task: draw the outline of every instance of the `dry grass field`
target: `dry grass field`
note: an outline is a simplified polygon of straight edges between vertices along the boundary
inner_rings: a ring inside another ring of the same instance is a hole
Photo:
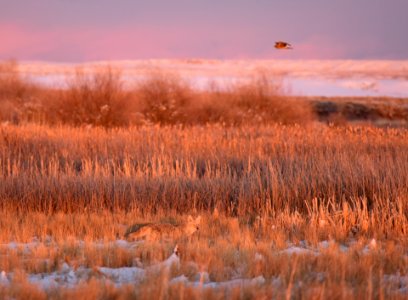
[[[122,88],[117,72],[109,69],[101,75],[88,76],[80,72],[66,89],[47,89],[30,84],[21,79],[13,66],[6,65],[0,83],[0,298],[16,299],[225,299],[407,299],[408,290],[408,131],[405,126],[384,127],[365,119],[363,124],[350,123],[347,118],[320,121],[310,102],[287,97],[274,85],[259,78],[252,84],[225,91],[195,92],[175,77],[155,76],[130,91]],[[138,223],[183,225],[189,214],[202,217],[199,230],[190,236],[151,240],[127,240],[124,235],[128,227]]]

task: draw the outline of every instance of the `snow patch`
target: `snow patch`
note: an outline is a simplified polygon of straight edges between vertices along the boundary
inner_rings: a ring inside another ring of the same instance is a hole
[[[145,270],[137,267],[131,267],[113,268],[101,267],[97,270],[107,279],[108,279],[116,284],[125,284],[134,283],[139,281],[144,278],[145,274]]]
[[[228,281],[220,282],[209,282],[205,283],[197,281],[192,282],[188,280],[187,276],[181,275],[171,280],[170,283],[173,284],[181,283],[187,286],[206,289],[208,288],[213,289],[230,289],[235,287],[252,286],[257,286],[265,284],[265,279],[262,275],[251,279],[236,279]]]
[[[297,254],[295,255],[318,255],[318,252],[305,248],[294,246],[292,246],[280,251],[279,253],[291,255]]]

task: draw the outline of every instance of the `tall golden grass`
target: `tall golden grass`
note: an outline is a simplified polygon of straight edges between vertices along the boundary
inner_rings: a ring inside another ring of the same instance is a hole
[[[182,212],[218,208],[232,215],[240,215],[266,213],[285,209],[306,211],[306,204],[315,198],[338,203],[355,199],[365,199],[369,208],[376,206],[393,205],[401,201],[406,212],[408,177],[408,131],[401,129],[380,129],[369,127],[350,127],[332,128],[322,125],[317,124],[306,126],[285,126],[231,127],[213,126],[180,128],[151,126],[109,130],[94,128],[51,127],[35,125],[19,126],[2,126],[0,133],[1,206],[33,211],[64,211],[68,212],[99,209],[122,210],[136,209],[142,212],[154,212],[162,209]]]
[[[15,272],[9,287],[0,284],[0,297],[6,297],[42,299],[56,295],[64,299],[75,296],[85,298],[110,298],[112,293],[117,297],[128,298],[136,297],[140,298],[165,297],[169,299],[178,299],[184,297],[199,299],[204,296],[209,299],[223,298],[227,294],[229,299],[242,299],[243,294],[252,299],[263,297],[301,299],[305,297],[357,299],[365,298],[370,294],[375,298],[404,299],[404,283],[397,278],[407,276],[406,244],[406,231],[397,234],[381,235],[378,225],[387,225],[381,211],[370,212],[364,207],[359,208],[360,202],[354,202],[356,209],[346,205],[334,215],[326,206],[314,201],[310,208],[310,213],[304,216],[286,211],[279,212],[272,218],[259,218],[252,224],[246,221],[245,216],[234,218],[204,213],[200,232],[191,239],[178,240],[181,251],[181,267],[170,277],[165,275],[151,276],[142,281],[118,287],[104,281],[97,269],[102,266],[114,268],[135,266],[141,263],[146,266],[166,258],[173,245],[160,242],[145,242],[136,247],[123,248],[112,244],[112,240],[123,234],[122,226],[136,221],[159,220],[169,214],[142,215],[135,213],[112,213],[105,211],[97,213],[51,214],[37,213],[19,214],[1,213],[0,224],[1,228],[0,241],[7,243],[11,241],[30,242],[35,238],[35,246],[19,245],[11,247],[0,245],[0,268],[7,273]],[[62,269],[65,262],[78,271],[82,267],[89,268],[90,274],[78,286],[54,288],[45,291],[27,280],[29,274],[48,274]],[[266,284],[250,286],[237,286],[231,290],[193,287],[169,283],[172,277],[183,275],[195,282],[203,271],[208,273],[209,279],[214,282],[228,281],[234,278],[252,278],[263,275]],[[300,247],[305,244],[314,249],[292,255],[287,252],[288,243]],[[367,223],[367,228],[353,236],[349,226],[356,220],[363,225]],[[386,280],[388,275],[395,276],[395,280]],[[407,229],[407,218],[401,220]],[[399,218],[397,210],[393,216]]]
[[[408,263],[406,257],[408,226],[408,130],[401,128],[379,128],[371,126],[327,126],[322,123],[310,122],[314,117],[306,101],[295,107],[277,86],[261,77],[252,83],[223,90],[197,92],[175,77],[156,75],[148,78],[132,90],[124,89],[118,73],[110,68],[97,75],[79,71],[65,90],[44,89],[29,85],[19,77],[16,64],[9,64],[0,80],[1,123],[0,128],[0,243],[0,270],[14,275],[9,285],[0,284],[0,298],[115,298],[218,299],[226,297],[264,299],[339,298],[343,299],[380,298],[404,298],[404,287],[399,278],[407,275]],[[163,242],[145,242],[134,248],[123,248],[112,245],[112,241],[123,237],[126,227],[137,222],[182,222],[187,214],[203,215],[200,232],[192,237],[178,240],[182,263],[174,275],[185,275],[193,281],[204,270],[213,282],[263,275],[267,283],[258,287],[237,287],[230,290],[193,288],[182,284],[171,284],[165,273],[150,277],[138,284],[119,287],[99,279],[98,266],[116,267],[146,265],[167,258],[175,244]],[[64,262],[75,268],[83,266],[91,270],[89,279],[74,288],[58,288],[45,291],[26,280],[29,274],[59,271]],[[289,245],[301,246],[307,244],[306,254],[290,255],[285,251]],[[27,243],[35,239],[35,245],[9,245],[9,241]],[[395,280],[387,280],[386,274],[398,276]]]

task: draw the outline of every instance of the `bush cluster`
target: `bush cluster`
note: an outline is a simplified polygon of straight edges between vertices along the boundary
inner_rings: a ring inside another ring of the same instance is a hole
[[[91,73],[78,69],[73,77],[68,78],[66,88],[39,87],[23,79],[18,70],[18,65],[14,62],[0,64],[0,121],[18,123],[31,122],[45,124],[66,124],[74,126],[87,126],[120,127],[131,125],[156,124],[163,125],[196,125],[215,124],[232,125],[278,123],[302,123],[311,119],[311,107],[307,102],[292,99],[286,95],[279,84],[274,83],[268,78],[261,76],[247,83],[229,87],[200,91],[194,89],[179,77],[162,73],[146,76],[145,80],[133,84],[131,88],[125,88],[120,71],[107,67]]]

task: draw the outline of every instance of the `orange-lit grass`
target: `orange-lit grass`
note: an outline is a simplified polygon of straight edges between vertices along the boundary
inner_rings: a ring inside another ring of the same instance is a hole
[[[290,294],[293,298],[310,297],[362,298],[371,293],[375,297],[398,297],[383,279],[383,274],[407,275],[407,223],[408,133],[405,129],[381,129],[369,127],[352,127],[332,128],[320,125],[298,126],[225,127],[211,126],[181,128],[152,126],[113,130],[39,126],[9,126],[0,128],[1,211],[0,218],[0,243],[40,241],[40,245],[27,253],[23,248],[10,249],[6,246],[0,247],[0,269],[9,272],[21,270],[9,288],[0,287],[0,296],[24,297],[23,290],[38,298],[55,295],[50,290],[47,295],[26,281],[24,273],[51,272],[59,269],[64,261],[76,268],[81,265],[91,268],[102,266],[116,267],[151,264],[167,258],[175,244],[163,242],[146,243],[135,248],[123,249],[112,244],[115,239],[122,238],[126,227],[136,222],[183,221],[188,213],[204,215],[200,232],[191,239],[179,239],[182,265],[178,273],[194,278],[204,269],[213,281],[231,280],[239,269],[239,277],[250,278],[261,275],[269,282],[277,278],[281,281],[281,288],[265,285],[255,289],[238,288],[231,291],[231,297],[284,297]],[[64,297],[76,297],[83,293],[100,297],[157,297],[164,294],[170,298],[193,297],[219,298],[224,295],[222,291],[200,291],[179,285],[169,285],[159,293],[155,287],[165,284],[169,278],[153,277],[141,284],[120,289],[93,279],[72,290],[62,289],[55,293]],[[332,241],[328,248],[320,249],[320,255],[289,256],[280,252],[288,247],[288,242],[298,246],[305,242],[318,250],[320,241]],[[374,237],[377,247],[363,256],[363,250]],[[346,254],[340,250],[341,244],[350,246]],[[216,207],[220,212],[218,217],[209,214]],[[264,259],[256,260],[257,252]]]
[[[55,127],[29,125],[20,127],[6,126],[0,130],[0,160],[1,180],[0,191],[1,207],[23,212],[34,211],[50,212],[58,211],[71,212],[88,210],[135,211],[144,213],[173,212],[187,212],[217,208],[231,215],[251,215],[268,214],[285,209],[305,212],[312,199],[331,200],[337,205],[356,199],[366,199],[367,210],[388,205],[407,212],[408,160],[408,131],[401,129],[380,129],[365,127],[330,128],[318,125],[305,126],[276,126],[229,128],[218,126],[191,127],[187,128],[153,126],[113,130]]]
[[[374,212],[367,215],[359,210],[345,210],[329,214],[323,206],[318,205],[302,217],[297,213],[282,212],[269,219],[258,219],[252,224],[247,222],[245,218],[230,218],[223,215],[203,214],[203,223],[198,234],[191,239],[178,240],[181,252],[181,266],[173,276],[184,274],[191,280],[197,280],[200,271],[207,271],[211,281],[225,281],[237,278],[252,278],[262,275],[269,283],[255,289],[237,288],[241,292],[245,291],[251,295],[278,295],[282,297],[289,292],[297,299],[304,295],[316,296],[324,290],[330,295],[343,295],[357,299],[370,292],[377,297],[382,293],[391,297],[395,289],[387,291],[388,282],[382,282],[383,274],[394,274],[407,275],[408,263],[405,256],[408,241],[404,232],[394,233],[393,237],[385,236],[377,229],[385,224],[373,224],[366,230],[361,230],[355,234],[343,224],[355,219],[371,224],[370,219],[379,220],[379,216]],[[12,233],[2,232],[0,237],[2,242],[17,241],[26,241],[35,236],[40,243],[26,251],[23,246],[11,249],[1,245],[0,269],[9,272],[20,270],[20,276],[14,279],[9,289],[0,290],[0,295],[17,292],[17,286],[28,285],[34,289],[24,278],[26,273],[48,273],[61,269],[64,262],[75,268],[83,266],[94,270],[89,281],[69,290],[62,289],[57,293],[73,293],[87,290],[91,294],[96,290],[105,294],[105,283],[98,281],[97,267],[146,266],[166,258],[175,244],[166,242],[146,242],[132,248],[121,248],[111,243],[123,234],[122,225],[129,225],[136,221],[160,221],[169,216],[161,215],[140,217],[123,213],[113,214],[87,213],[46,215],[39,213],[28,213],[24,221],[17,215],[2,215],[1,230],[10,227],[20,228]],[[160,285],[171,299],[192,293],[198,297],[198,290],[174,285],[165,287],[169,279],[153,276],[139,284],[120,289],[109,287],[122,296],[128,294],[155,295]],[[289,242],[298,246],[304,243],[318,250],[317,255],[312,254],[288,255],[284,252]],[[332,223],[315,223],[316,212],[320,221],[335,217]],[[364,252],[372,238],[376,238],[376,246]],[[331,241],[327,248],[319,246],[319,241]],[[214,290],[209,298],[216,298],[220,291]],[[270,283],[277,280],[281,283],[279,289]],[[408,220],[402,219],[400,224],[406,228]],[[341,245],[348,245],[348,251],[340,250]],[[183,216],[177,216],[177,220],[182,220]]]

